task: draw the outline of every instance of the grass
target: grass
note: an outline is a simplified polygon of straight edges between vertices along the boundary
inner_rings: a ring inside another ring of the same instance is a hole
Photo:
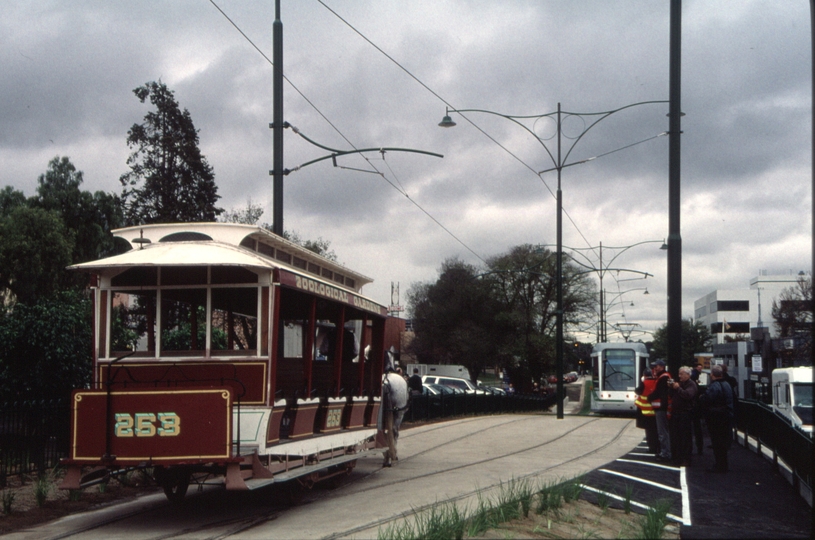
[[[476,493],[477,503],[475,510],[461,509],[453,502],[437,504],[424,511],[415,513],[412,519],[392,523],[378,531],[378,540],[459,539],[480,536],[489,530],[501,528],[503,524],[528,517],[530,509],[534,508],[536,514],[546,520],[536,524],[533,532],[547,537],[554,523],[563,522],[576,525],[575,533],[581,538],[598,538],[600,533],[594,528],[595,523],[578,523],[582,517],[580,511],[573,507],[571,511],[563,512],[563,505],[577,501],[583,492],[582,477],[555,483],[547,482],[534,487],[528,479],[501,482],[493,499],[488,499],[480,492]],[[660,500],[640,520],[622,523],[624,527],[634,527],[624,535],[639,538],[661,538],[667,522],[667,514],[670,509],[670,501]],[[626,490],[626,515],[630,512],[631,490]],[[608,506],[608,496],[605,505],[598,495],[598,506],[605,510]]]
[[[667,521],[667,515],[671,505],[670,501],[664,500],[659,500],[647,512],[640,524],[641,528],[639,538],[647,539],[654,538],[661,538]]]
[[[49,494],[50,494],[54,487],[54,481],[50,474],[40,474],[37,479],[34,485],[34,493],[37,506],[42,507],[45,503]]]

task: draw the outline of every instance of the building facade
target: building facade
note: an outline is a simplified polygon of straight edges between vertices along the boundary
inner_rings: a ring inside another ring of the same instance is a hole
[[[805,273],[771,274],[764,272],[751,280],[747,289],[718,289],[694,301],[694,318],[702,322],[710,331],[715,344],[726,343],[726,338],[735,339],[741,336],[749,339],[751,328],[764,326],[769,328],[771,337],[777,337],[777,330],[773,325],[772,310],[773,301],[777,299],[783,290],[793,287],[800,277],[806,277]]]

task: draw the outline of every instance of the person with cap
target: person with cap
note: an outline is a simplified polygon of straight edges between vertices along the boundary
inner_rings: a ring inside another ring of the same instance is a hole
[[[660,453],[656,457],[658,461],[668,462],[672,460],[668,413],[669,403],[669,385],[670,375],[666,370],[666,365],[663,359],[658,359],[651,364],[653,373],[657,380],[654,390],[647,398],[655,412],[656,425],[660,447]]]

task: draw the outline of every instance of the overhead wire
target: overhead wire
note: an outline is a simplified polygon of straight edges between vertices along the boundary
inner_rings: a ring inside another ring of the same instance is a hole
[[[370,160],[367,156],[359,154],[374,171],[361,171],[364,172],[375,172],[392,187],[405,197],[415,206],[445,231],[449,235],[467,250],[480,260],[486,264],[485,259],[471,248],[425,209],[407,193],[401,185],[397,186],[386,177]],[[340,136],[344,140],[355,150],[359,150],[345,135],[284,73],[281,73],[282,78],[320,115]],[[208,0],[222,15],[267,62],[276,70],[278,69],[273,62],[235,22],[218,6],[214,0]],[[388,163],[388,168],[391,170]]]
[[[436,91],[431,88],[418,77],[375,43],[329,6],[322,0],[315,0],[347,26],[360,37],[389,60],[411,78],[449,108],[455,110],[456,108]],[[509,149],[498,141],[464,114],[456,111],[463,118],[472,126],[538,177],[551,196],[556,199],[556,195],[540,173]],[[588,159],[583,162],[594,160],[657,138],[667,133],[663,132],[659,134]],[[566,209],[562,208],[562,212],[572,224],[578,234],[589,247],[590,243]]]

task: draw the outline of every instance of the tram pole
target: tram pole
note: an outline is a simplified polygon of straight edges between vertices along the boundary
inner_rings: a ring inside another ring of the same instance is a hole
[[[283,30],[281,18],[280,0],[275,0],[275,19],[273,23],[273,147],[273,217],[272,232],[282,237],[284,232],[283,221],[283,126]]]

